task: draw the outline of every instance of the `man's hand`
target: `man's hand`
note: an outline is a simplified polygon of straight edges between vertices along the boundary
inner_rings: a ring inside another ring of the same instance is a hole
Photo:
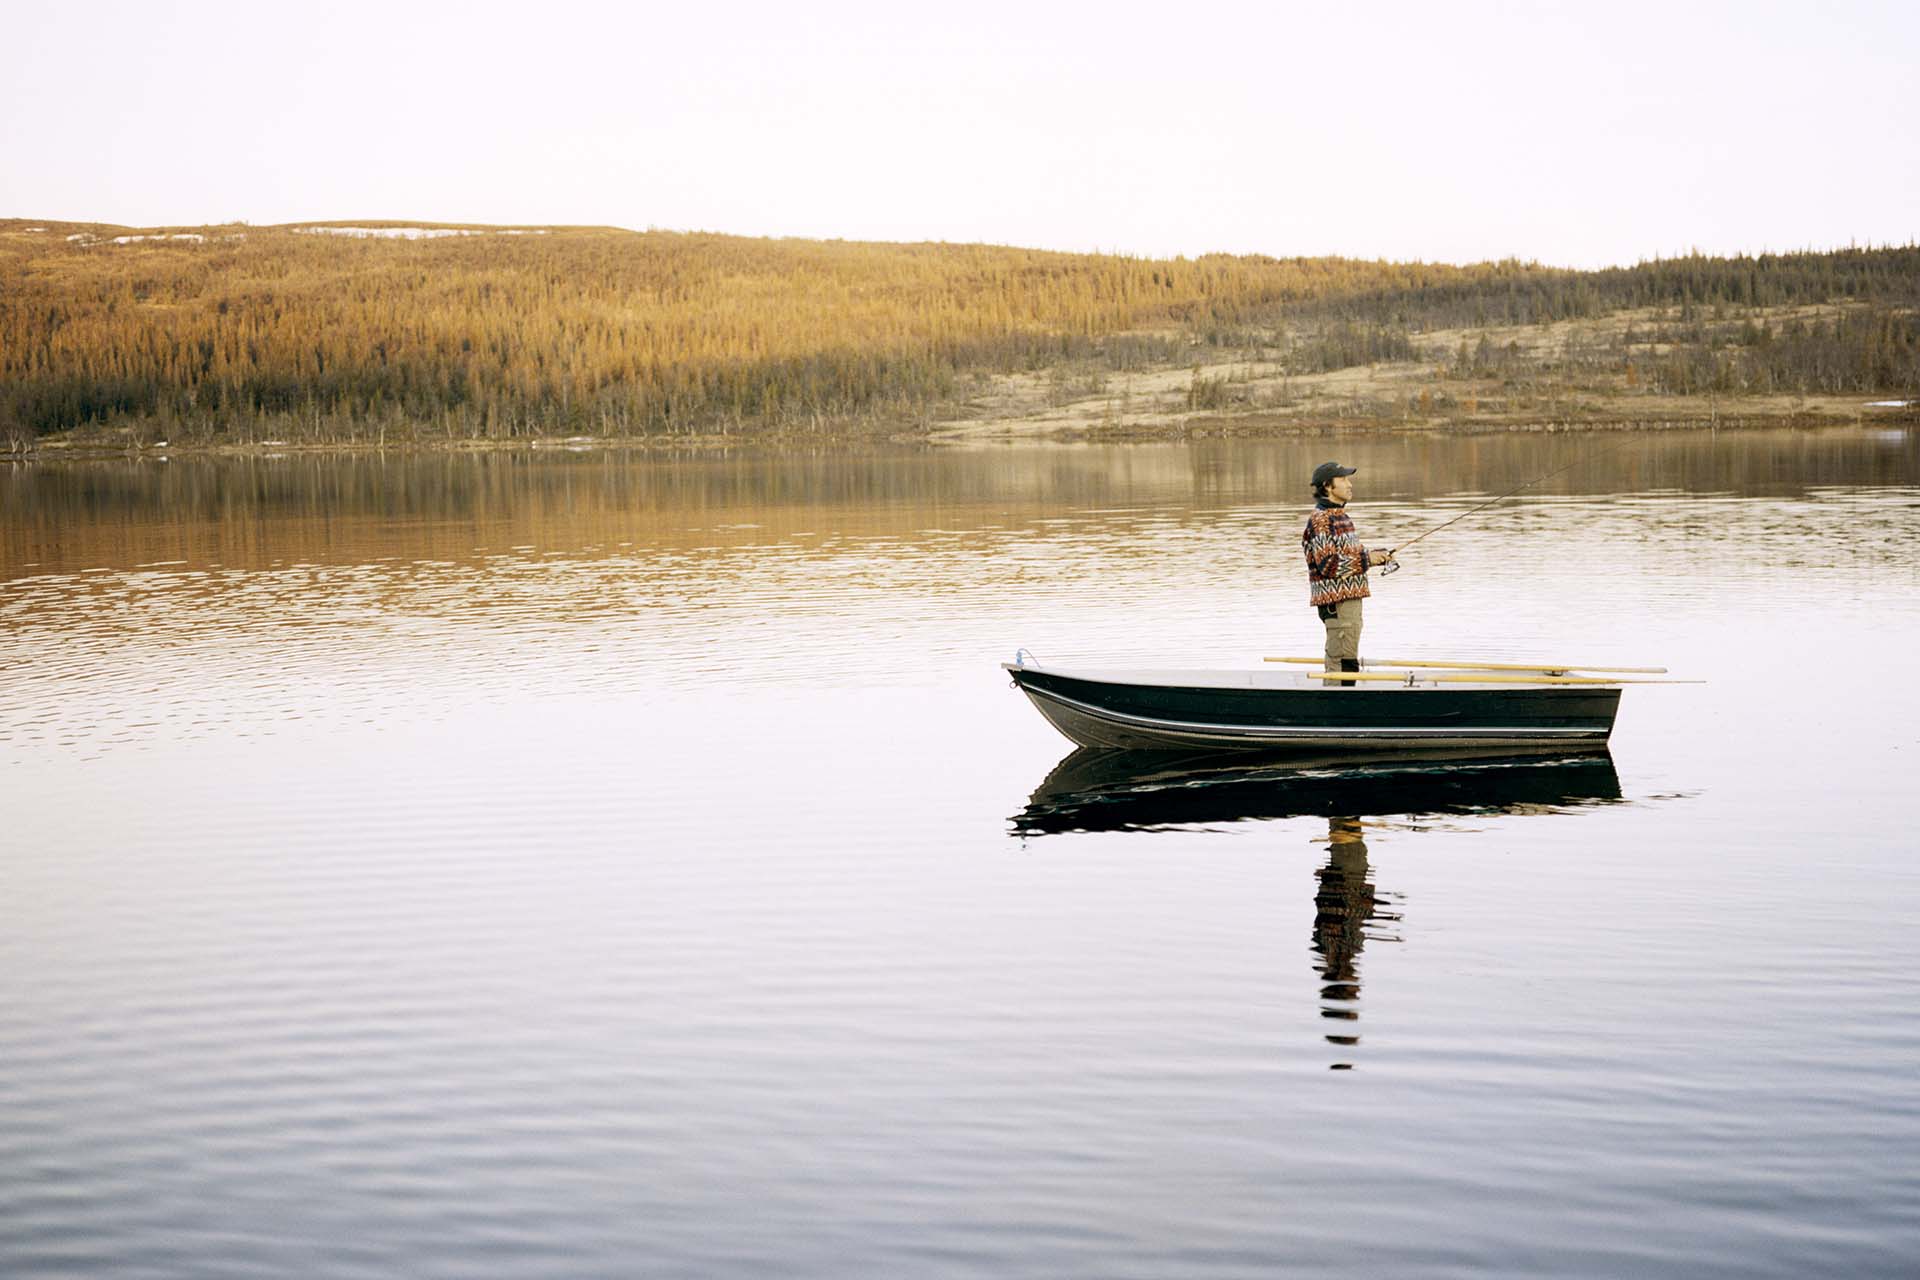
[[[1393,550],[1369,550],[1369,566],[1373,567],[1393,562],[1394,555]]]

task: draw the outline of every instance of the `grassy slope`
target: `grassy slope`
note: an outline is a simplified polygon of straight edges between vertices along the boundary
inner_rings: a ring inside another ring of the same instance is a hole
[[[1333,421],[1409,426],[1857,417],[1864,399],[1920,397],[1920,252],[1910,248],[1736,259],[1688,259],[1585,274],[1510,262],[1469,266],[1213,257],[1165,262],[964,245],[877,245],[627,232],[606,228],[453,228],[474,234],[418,240],[347,239],[290,227],[126,228],[16,220],[0,223],[0,434],[19,442],[182,440],[210,443],[514,439],[545,436],[697,437],[1062,431],[1114,435],[1286,430]]]
[[[1088,364],[996,378],[980,388],[963,413],[935,428],[935,437],[949,440],[1047,436],[1078,438],[1180,438],[1198,435],[1272,435],[1327,428],[1476,430],[1586,426],[1811,425],[1920,418],[1920,390],[1911,381],[1879,391],[1708,387],[1684,393],[1658,384],[1647,372],[1657,361],[1690,351],[1688,344],[1645,339],[1672,316],[1658,308],[1639,308],[1544,324],[1427,330],[1415,340],[1421,356],[1302,373],[1273,348],[1231,352],[1196,350],[1193,362],[1115,375]],[[1753,308],[1742,314],[1780,330],[1796,321],[1829,323],[1864,304]],[[1460,342],[1476,345],[1482,337],[1513,354],[1488,369],[1456,363]],[[1905,409],[1874,403],[1882,399],[1913,401]]]

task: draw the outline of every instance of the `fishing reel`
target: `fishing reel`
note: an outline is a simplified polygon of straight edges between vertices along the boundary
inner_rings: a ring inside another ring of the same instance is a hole
[[[1391,558],[1395,553],[1393,549],[1388,549],[1389,559],[1377,567],[1379,572],[1383,577],[1400,571],[1401,563]]]

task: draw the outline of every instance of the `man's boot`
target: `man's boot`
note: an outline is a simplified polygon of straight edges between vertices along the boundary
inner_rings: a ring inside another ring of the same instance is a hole
[[[1342,673],[1357,673],[1360,669],[1360,661],[1356,658],[1342,658],[1340,661]],[[1341,687],[1354,687],[1358,682],[1349,680],[1343,680],[1336,683]]]

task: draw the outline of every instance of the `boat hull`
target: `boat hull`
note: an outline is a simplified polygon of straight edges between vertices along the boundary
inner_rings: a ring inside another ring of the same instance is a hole
[[[1245,687],[1105,680],[1007,664],[1012,679],[1053,726],[1078,746],[1133,750],[1222,750],[1384,752],[1460,747],[1529,751],[1605,744],[1611,734],[1621,691],[1618,687],[1573,686],[1448,688],[1365,685],[1349,688]]]

